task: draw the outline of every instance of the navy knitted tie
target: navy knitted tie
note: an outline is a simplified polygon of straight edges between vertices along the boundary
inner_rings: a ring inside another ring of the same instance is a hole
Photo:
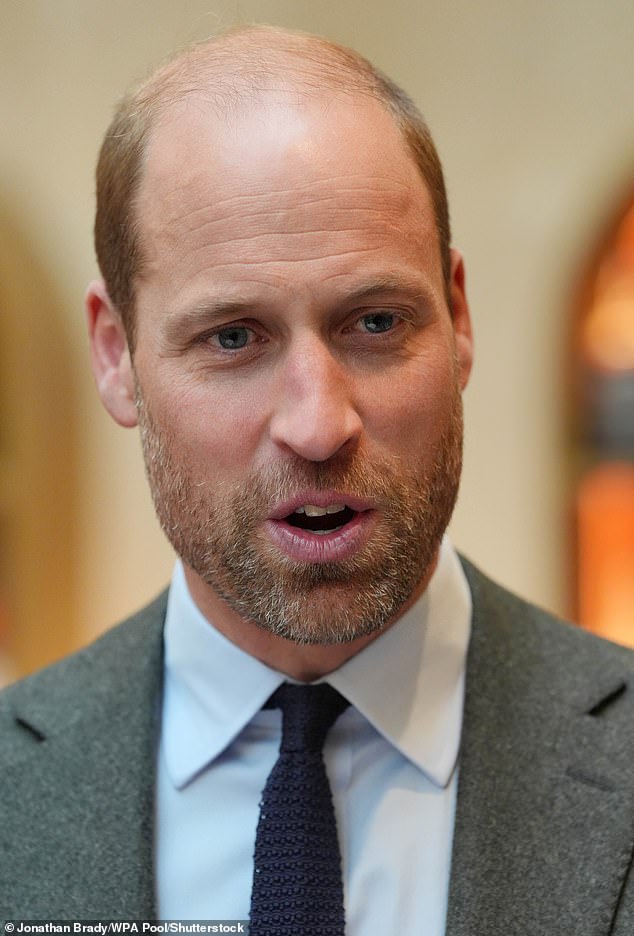
[[[328,731],[349,703],[334,689],[326,684],[296,685],[285,683],[271,697],[266,707],[281,707],[283,716],[280,753],[263,789],[254,855],[254,873],[250,917],[249,936],[343,936],[345,927],[340,853],[331,791],[322,756],[323,745]]]

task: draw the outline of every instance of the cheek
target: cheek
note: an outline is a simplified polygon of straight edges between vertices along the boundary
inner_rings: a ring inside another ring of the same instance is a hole
[[[206,384],[186,385],[171,384],[159,394],[155,394],[150,404],[155,418],[159,424],[168,427],[177,455],[181,461],[186,462],[194,476],[207,481],[211,474],[219,480],[229,473],[236,474],[248,472],[261,439],[266,420],[261,398],[241,388],[225,389],[210,382]]]
[[[452,414],[458,388],[456,370],[452,359],[445,357],[441,359],[427,357],[411,364],[400,376],[394,377],[368,393],[367,398],[371,401],[365,409],[365,422],[370,435],[403,457],[419,458],[428,452],[443,432]]]

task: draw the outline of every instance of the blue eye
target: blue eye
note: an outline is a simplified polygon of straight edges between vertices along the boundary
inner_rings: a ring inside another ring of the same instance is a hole
[[[365,315],[361,320],[367,332],[374,334],[379,334],[390,330],[394,326],[395,320],[395,314],[386,312],[376,312],[376,313]]]
[[[246,347],[249,341],[249,329],[243,326],[231,326],[218,331],[215,336],[221,348],[225,350],[237,350]]]

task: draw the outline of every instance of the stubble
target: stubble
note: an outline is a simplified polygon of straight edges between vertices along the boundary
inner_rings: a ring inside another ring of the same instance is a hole
[[[295,643],[325,645],[349,642],[380,630],[396,616],[431,568],[455,505],[462,465],[462,400],[456,386],[448,416],[427,471],[407,471],[396,459],[379,463],[358,452],[317,464],[297,459],[274,464],[232,487],[215,485],[211,472],[208,478],[195,478],[170,434],[158,426],[137,387],[137,406],[145,464],[157,515],[165,534],[182,560],[242,618]],[[295,561],[284,555],[265,535],[263,523],[274,506],[305,489],[344,491],[377,504],[378,520],[368,543],[355,556],[339,562],[313,563]]]

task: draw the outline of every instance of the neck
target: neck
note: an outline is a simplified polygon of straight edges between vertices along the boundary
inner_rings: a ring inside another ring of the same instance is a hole
[[[324,645],[310,644],[300,644],[269,632],[252,621],[244,619],[188,566],[184,566],[186,580],[192,598],[209,623],[241,649],[266,665],[298,681],[312,682],[334,671],[395,624],[425,591],[437,564],[438,553],[426,574],[396,615],[378,630],[349,642]]]

